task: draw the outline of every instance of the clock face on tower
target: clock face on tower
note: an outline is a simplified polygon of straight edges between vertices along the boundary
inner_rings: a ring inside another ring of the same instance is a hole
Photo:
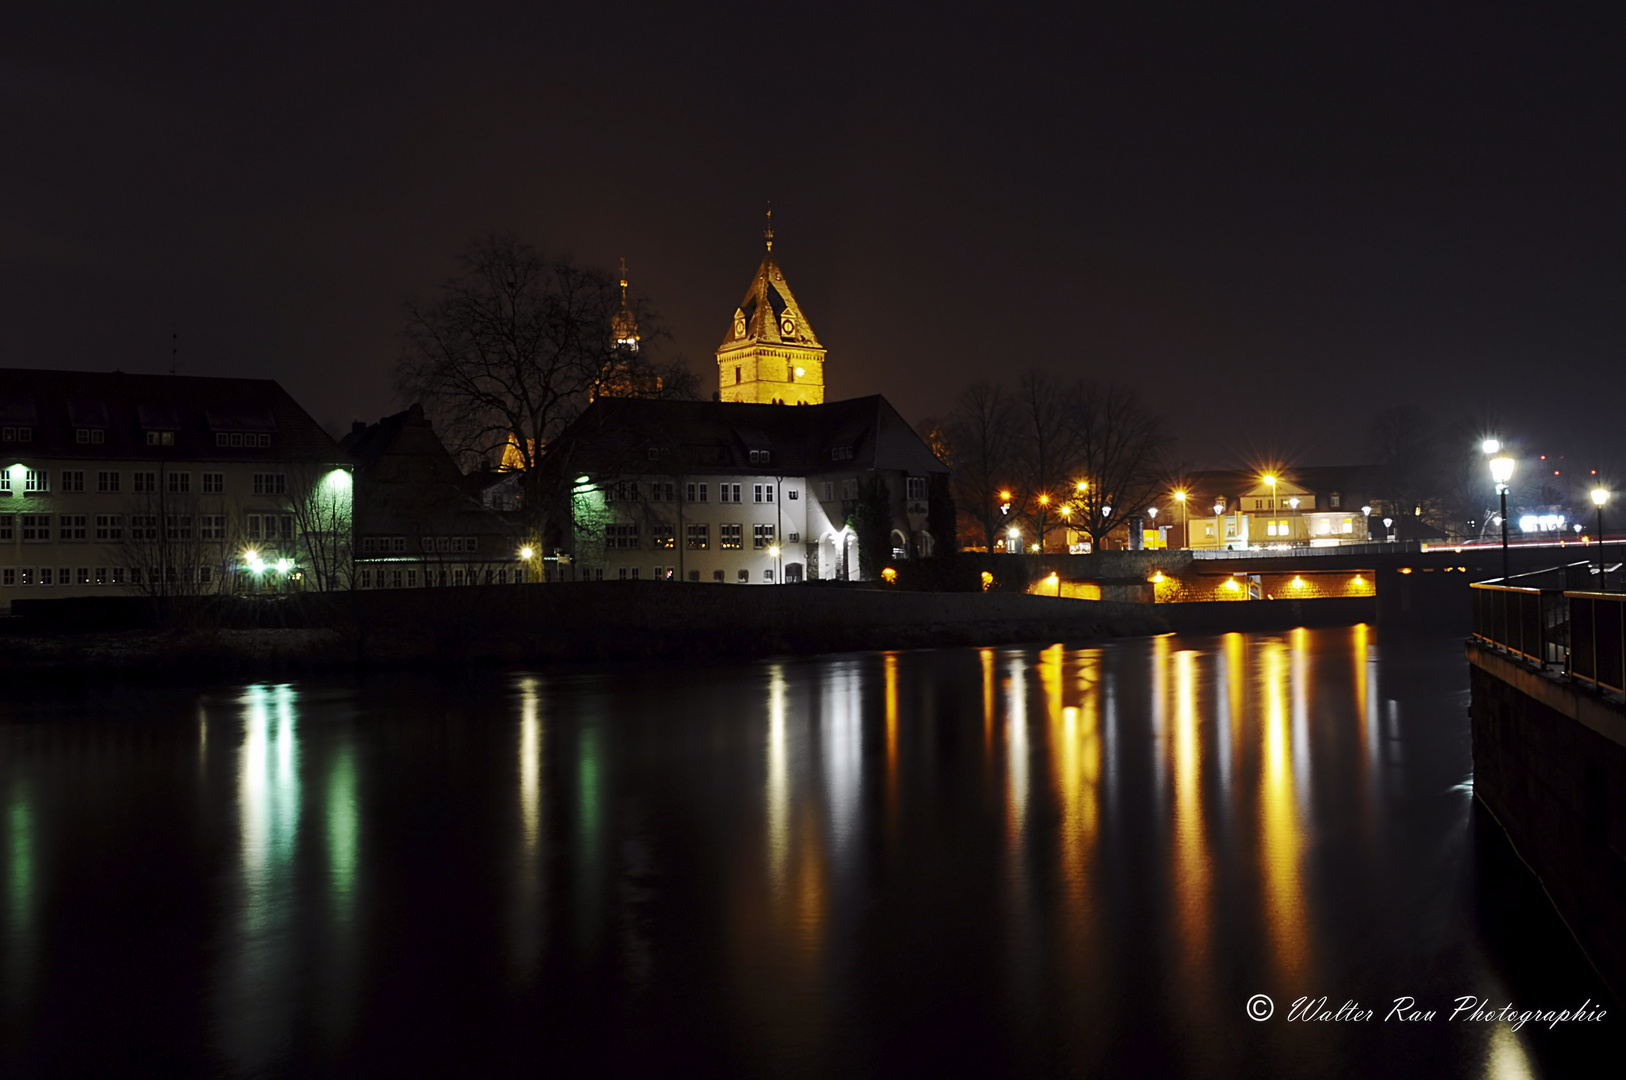
[[[746,330],[746,322],[742,313],[737,312],[734,321],[734,336],[737,338],[744,338]]]
[[[783,336],[792,338],[795,334],[795,323],[791,319],[787,318],[781,322],[781,331]]]

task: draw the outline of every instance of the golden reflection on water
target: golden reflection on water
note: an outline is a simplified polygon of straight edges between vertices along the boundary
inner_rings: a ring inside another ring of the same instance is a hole
[[[787,755],[786,704],[787,688],[783,664],[774,664],[770,669],[769,685],[766,778],[766,796],[769,875],[772,899],[777,907],[785,898],[787,865],[790,853],[790,792]]]
[[[1098,722],[1099,702],[1097,683],[1098,650],[1085,650],[1076,655],[1078,705],[1064,705],[1064,666],[1067,658],[1060,645],[1042,652],[1039,666],[1047,703],[1047,724],[1050,734],[1053,782],[1061,817],[1060,840],[1061,872],[1065,902],[1074,915],[1082,915],[1089,902],[1089,862],[1095,846],[1099,822],[1099,785],[1101,770],[1101,742]]]
[[[1196,967],[1206,963],[1209,941],[1209,852],[1204,826],[1201,786],[1201,762],[1195,669],[1197,653],[1188,649],[1175,653],[1174,782],[1175,811],[1174,842],[1176,857],[1176,905],[1188,963]]]
[[[1007,789],[1007,828],[1013,852],[1019,847],[1025,832],[1028,801],[1029,773],[1029,740],[1027,708],[1026,660],[1020,654],[1011,656],[1008,663],[1006,737]]]
[[[1260,831],[1266,925],[1278,971],[1287,985],[1298,985],[1305,964],[1305,932],[1300,860],[1301,844],[1294,780],[1285,680],[1284,647],[1278,642],[1265,642],[1262,647],[1262,670],[1259,687],[1265,703],[1260,799]]]
[[[895,821],[897,805],[898,751],[898,655],[892,652],[884,654],[884,691],[886,755],[887,805],[890,820]]]
[[[521,848],[515,871],[513,907],[513,943],[509,954],[514,977],[523,984],[534,977],[539,965],[545,926],[544,898],[546,893],[544,879],[546,862],[542,855],[544,831],[542,791],[544,732],[541,716],[542,688],[538,679],[527,675],[518,681],[520,712],[517,759]]]

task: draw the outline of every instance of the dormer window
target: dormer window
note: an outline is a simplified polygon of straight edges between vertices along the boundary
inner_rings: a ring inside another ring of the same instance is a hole
[[[852,445],[831,447],[830,456],[832,461],[852,460],[854,454]]]
[[[1341,509],[1341,493],[1335,491],[1330,494],[1329,500],[1331,509]]]
[[[32,428],[27,426],[20,426],[14,427],[8,426],[0,430],[0,441],[7,442],[32,442]]]
[[[751,450],[749,453],[749,460],[751,464],[768,464],[770,461],[770,451],[766,450]]]
[[[175,442],[175,431],[158,431],[148,430],[146,434],[146,445],[150,447],[159,446],[173,446]]]
[[[214,435],[216,448],[268,448],[270,444],[270,435],[266,433],[218,432]]]
[[[77,428],[75,432],[76,443],[83,445],[89,444],[98,445],[105,443],[105,430],[98,428]]]

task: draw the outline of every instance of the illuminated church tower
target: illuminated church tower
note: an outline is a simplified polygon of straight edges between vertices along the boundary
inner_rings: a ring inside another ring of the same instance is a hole
[[[717,352],[720,399],[725,402],[795,404],[818,404],[824,402],[824,351],[788,286],[772,252],[771,210],[765,231],[766,253]]]

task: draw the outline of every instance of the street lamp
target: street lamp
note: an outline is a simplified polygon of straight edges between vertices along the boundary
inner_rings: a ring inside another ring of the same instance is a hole
[[[1503,572],[1502,581],[1503,585],[1507,585],[1509,581],[1508,551],[1507,508],[1508,485],[1514,470],[1515,462],[1510,456],[1500,455],[1491,460],[1489,464],[1500,500],[1500,519]]]
[[[1597,509],[1599,557],[1600,591],[1607,591],[1606,565],[1604,557],[1604,543],[1603,509],[1609,499],[1610,492],[1601,486],[1591,491],[1591,497]]]
[[[1222,516],[1227,505],[1223,497],[1215,500],[1213,507],[1216,518],[1216,541],[1215,545],[1216,551],[1221,549],[1223,533]]]
[[[1008,531],[1007,553],[1020,553],[1020,527],[1012,526]]]
[[[1181,511],[1182,541],[1182,547],[1190,548],[1189,539],[1189,532],[1187,526],[1187,510],[1186,506],[1187,492],[1183,490],[1176,490],[1173,494],[1174,499],[1179,506]]]
[[[1394,542],[1395,539],[1392,528],[1393,524],[1393,518],[1387,516],[1382,520],[1386,530],[1386,542]]]
[[[1296,544],[1297,538],[1297,510],[1301,500],[1296,496],[1292,496],[1289,500],[1289,504],[1293,511],[1292,539]]]

